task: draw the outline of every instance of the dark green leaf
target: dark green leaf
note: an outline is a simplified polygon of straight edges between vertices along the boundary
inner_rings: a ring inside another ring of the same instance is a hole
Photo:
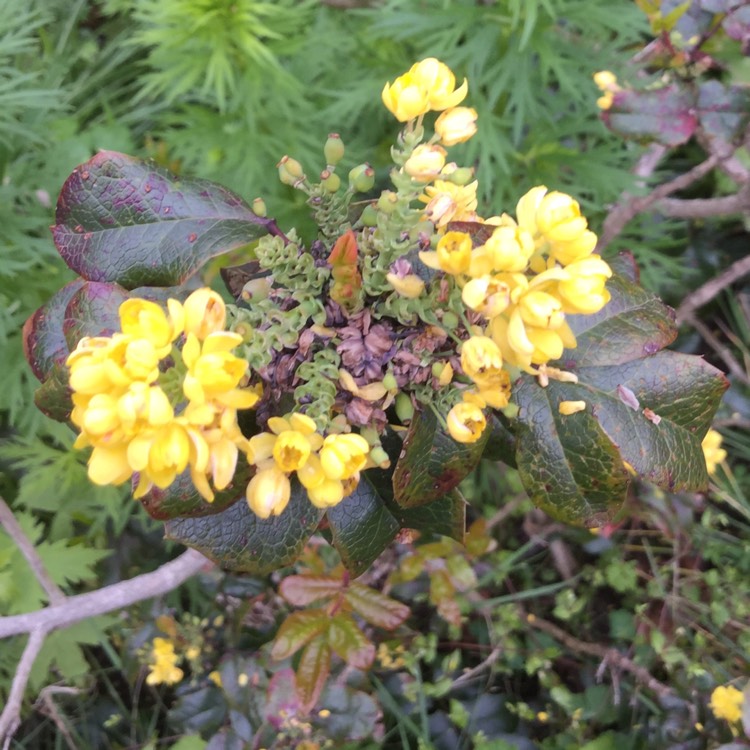
[[[336,746],[345,747],[344,743],[362,740],[369,740],[377,743],[367,747],[380,747],[383,731],[381,723],[382,713],[376,701],[369,695],[346,686],[329,684],[321,697],[320,704],[330,711],[330,716],[319,720],[319,725],[326,737],[334,741]]]
[[[354,611],[370,624],[389,630],[394,629],[403,623],[410,615],[410,610],[408,606],[389,597],[376,590],[364,585],[355,582],[350,584],[345,593],[345,598]]]
[[[361,575],[394,538],[399,529],[398,521],[393,517],[384,504],[382,499],[368,479],[369,471],[363,473],[359,483],[354,492],[335,507],[328,509],[327,516],[333,539],[333,543],[340,555],[343,563],[354,577]]]
[[[348,613],[340,612],[329,620],[328,637],[328,644],[333,651],[345,661],[348,665],[361,670],[367,670],[372,664],[375,654],[375,647],[360,629],[352,617]]]
[[[600,426],[591,409],[568,416],[559,415],[558,408],[560,400],[578,400],[561,389],[562,384],[551,382],[547,388],[542,388],[531,377],[525,376],[514,387],[513,397],[519,408],[517,433],[518,437],[517,466],[525,488],[531,498],[538,506],[555,517],[570,522],[579,522],[590,526],[599,525],[610,517],[624,499],[628,483],[628,476],[621,457]]]
[[[650,139],[668,146],[675,146],[685,143],[691,138],[697,127],[696,104],[694,93],[683,85],[675,83],[652,90],[641,90],[625,89],[616,93],[611,107],[602,113],[602,119],[609,128],[623,136]]]
[[[257,574],[269,573],[294,562],[322,517],[322,512],[310,503],[303,488],[295,481],[292,485],[292,494],[288,506],[281,515],[264,520],[259,518],[250,510],[246,502],[237,502],[219,514],[198,518],[174,518],[165,524],[165,537],[197,549],[222,567]]]
[[[308,711],[314,707],[325,685],[330,673],[331,652],[324,637],[317,637],[308,643],[301,655],[296,674],[297,689],[304,709]]]
[[[583,367],[578,370],[579,381],[578,385],[560,384],[554,390],[562,390],[560,398],[586,401],[592,414],[626,461],[642,476],[669,492],[705,490],[708,481],[701,444],[728,382],[723,374],[699,357],[668,351],[663,352],[615,367]],[[623,399],[623,388],[635,395],[639,408],[633,410],[629,398]]]
[[[154,486],[140,501],[150,516],[156,520],[163,521],[176,518],[192,518],[218,514],[245,496],[246,485],[252,474],[252,470],[241,455],[232,481],[228,487],[221,491],[216,491],[213,502],[206,501],[197,491],[190,477],[190,472],[186,471],[179,475],[171,485],[164,490]]]
[[[417,508],[403,508],[393,501],[386,501],[387,507],[400,524],[401,528],[417,530],[422,533],[447,536],[463,543],[465,531],[465,522],[466,502],[456,489],[431,502]]]
[[[515,434],[510,430],[505,417],[501,414],[489,414],[488,419],[488,425],[487,430],[489,434],[485,444],[485,448],[481,458],[492,461],[500,461],[515,468],[516,439]]]
[[[116,282],[129,289],[141,286],[169,286],[182,283],[211,258],[246,244],[266,234],[272,221],[256,216],[242,199],[224,187],[206,180],[179,178],[162,168],[116,152],[103,151],[73,171],[63,187],[58,202],[53,237],[60,253],[68,265],[86,280]]]
[[[577,339],[577,348],[565,351],[561,362],[564,369],[572,369],[579,365],[616,365],[653,354],[671,343],[678,333],[674,322],[674,312],[657,298],[622,275],[615,273],[607,283],[607,288],[611,294],[611,300],[600,312],[589,315],[568,315],[568,321]]]
[[[220,693],[212,687],[200,687],[196,688],[182,684],[178,690],[179,696],[175,706],[169,710],[169,720],[173,726],[183,727],[185,732],[206,733],[217,731],[226,716],[226,705]]]
[[[272,657],[277,660],[285,659],[290,657],[314,638],[327,630],[331,621],[327,612],[323,609],[315,609],[295,612],[289,615],[282,624],[274,640],[271,652]]]
[[[344,586],[343,580],[339,577],[308,575],[294,575],[285,577],[279,586],[279,594],[288,602],[296,606],[304,607],[317,601],[333,598],[341,592]]]
[[[415,413],[403,444],[403,450],[398,461],[393,478],[394,498],[404,509],[419,506],[441,497],[454,488],[475,468],[482,455],[489,433],[487,429],[480,440],[471,444],[460,444],[453,440],[440,424],[431,409],[423,409]]]

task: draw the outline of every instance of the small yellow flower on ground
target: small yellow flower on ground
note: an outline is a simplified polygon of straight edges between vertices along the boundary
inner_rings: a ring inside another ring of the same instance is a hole
[[[726,686],[719,686],[712,693],[709,705],[712,711],[717,718],[726,720],[727,722],[732,723],[739,721],[742,716],[743,693],[732,685]]]
[[[179,682],[184,675],[183,670],[176,666],[179,658],[175,652],[173,643],[169,639],[157,637],[153,640],[151,659],[150,671],[146,679],[147,684],[151,685],[164,684],[170,685]]]
[[[727,452],[721,446],[723,438],[719,432],[713,429],[709,429],[702,442],[702,447],[707,467],[708,474],[713,475],[716,471],[717,467],[727,458]]]

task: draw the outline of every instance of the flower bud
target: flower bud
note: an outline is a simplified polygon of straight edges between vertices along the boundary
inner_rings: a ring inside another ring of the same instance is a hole
[[[377,209],[386,214],[392,214],[395,210],[398,199],[397,194],[389,190],[384,190],[381,194],[377,202]]]
[[[444,146],[450,146],[467,141],[478,131],[476,123],[478,115],[475,109],[467,107],[456,107],[446,110],[438,117],[435,123],[435,130]]]
[[[364,209],[360,217],[360,221],[364,227],[373,227],[377,226],[377,219],[378,213],[374,204],[368,204]]]
[[[460,402],[451,409],[446,420],[449,433],[454,440],[461,443],[473,443],[480,439],[486,426],[486,419],[480,407],[475,404],[467,402]]]
[[[277,165],[279,172],[279,180],[283,183],[294,187],[306,179],[303,168],[298,161],[286,155],[284,155]]]
[[[324,157],[326,160],[327,165],[334,166],[338,164],[344,156],[345,148],[342,140],[339,134],[335,133],[329,134],[324,146]]]
[[[252,209],[254,213],[258,216],[263,218],[267,216],[267,207],[264,200],[258,197],[253,200],[252,205]]]
[[[468,185],[474,178],[475,172],[473,168],[469,167],[460,167],[452,170],[449,175],[445,176],[445,179],[456,185],[461,186]]]
[[[369,164],[364,163],[354,167],[349,173],[349,183],[354,191],[363,193],[371,190],[374,185],[375,179],[375,172]]]
[[[382,381],[383,386],[389,391],[394,390],[398,388],[398,384],[395,377],[392,372],[387,372]]]
[[[341,183],[341,178],[336,174],[325,170],[321,174],[321,184],[326,191],[333,194],[339,190]]]
[[[414,412],[414,406],[410,396],[403,392],[400,392],[396,398],[395,403],[395,410],[399,420],[403,423],[409,422],[413,418]]]
[[[371,450],[369,456],[369,461],[377,467],[385,469],[390,466],[390,458],[382,446],[378,445]]]

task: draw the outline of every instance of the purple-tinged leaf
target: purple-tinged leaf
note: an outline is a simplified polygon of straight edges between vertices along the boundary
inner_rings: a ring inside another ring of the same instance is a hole
[[[709,80],[699,86],[698,93],[698,105],[700,128],[709,139],[728,143],[737,142],[742,138],[750,117],[750,88],[738,85],[726,86],[716,80]]]
[[[70,352],[63,330],[63,321],[68,303],[85,282],[77,278],[61,289],[41,307],[28,318],[23,327],[23,339],[25,356],[36,377],[43,382],[47,379],[54,365],[64,363]]]
[[[286,576],[279,586],[279,593],[287,602],[293,605],[303,607],[323,599],[330,599],[338,595],[344,587],[344,583],[341,577],[305,575]]]
[[[393,630],[404,622],[409,616],[411,612],[408,606],[391,598],[380,592],[365,585],[354,582],[349,585],[345,593],[345,599],[355,612],[370,624],[389,630]]]
[[[315,706],[330,674],[331,651],[324,637],[319,636],[308,643],[301,655],[296,674],[296,685],[304,710],[309,711]]]
[[[698,124],[695,96],[691,90],[679,84],[672,84],[652,90],[623,89],[615,94],[611,107],[602,113],[603,122],[612,130],[624,136],[653,140],[668,146],[676,146],[687,142],[693,136]]]
[[[314,609],[294,612],[284,620],[275,637],[271,651],[272,657],[277,660],[282,660],[290,657],[317,636],[327,631],[331,622],[330,615],[323,609]]]
[[[240,197],[220,185],[206,180],[181,178],[160,167],[117,152],[103,151],[74,170],[64,185],[59,198],[53,235],[57,248],[67,264],[86,280],[116,282],[128,289],[143,286],[169,286],[181,284],[210,259],[251,242],[268,233],[272,220],[258,217]]]
[[[55,363],[48,373],[46,378],[40,387],[34,392],[34,403],[45,415],[59,422],[67,422],[73,407],[71,396],[71,391],[68,384],[68,368],[63,364]]]
[[[374,645],[361,630],[351,615],[340,611],[331,620],[329,617],[328,638],[328,646],[350,666],[356,669],[365,670],[369,669],[375,658],[375,649]]]

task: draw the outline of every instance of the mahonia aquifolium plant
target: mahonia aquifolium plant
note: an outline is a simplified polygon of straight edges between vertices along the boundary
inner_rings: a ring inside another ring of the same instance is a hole
[[[26,329],[27,356],[42,382],[36,401],[49,414],[72,421],[80,432],[76,447],[92,446],[88,475],[95,484],[134,483],[134,494],[153,516],[167,520],[167,533],[234,568],[263,571],[291,561],[321,522],[352,572],[363,571],[402,527],[462,537],[464,504],[455,488],[484,455],[516,465],[532,500],[564,519],[594,525],[617,510],[635,473],[672,490],[698,488],[708,481],[700,446],[727,381],[701,359],[662,350],[676,335],[669,309],[637,286],[633,263],[617,258],[617,272],[595,252],[597,240],[574,198],[539,185],[520,197],[513,215],[480,216],[473,169],[449,161],[449,148],[470,139],[477,131],[477,112],[463,104],[469,90],[444,63],[429,57],[384,86],[382,102],[403,126],[393,146],[390,185],[372,200],[354,200],[375,188],[376,173],[367,163],[355,166],[341,179],[344,143],[335,133],[324,144],[325,167],[315,182],[300,163],[285,155],[277,165],[280,181],[305,194],[320,232],[307,246],[295,229],[282,232],[257,198],[251,210],[240,198],[211,182],[185,180],[123,155],[104,152],[74,172],[61,193],[54,236],[62,256],[81,276],[29,320]],[[237,303],[226,306],[220,294],[187,281],[208,259],[236,249],[247,262],[222,272]]]

